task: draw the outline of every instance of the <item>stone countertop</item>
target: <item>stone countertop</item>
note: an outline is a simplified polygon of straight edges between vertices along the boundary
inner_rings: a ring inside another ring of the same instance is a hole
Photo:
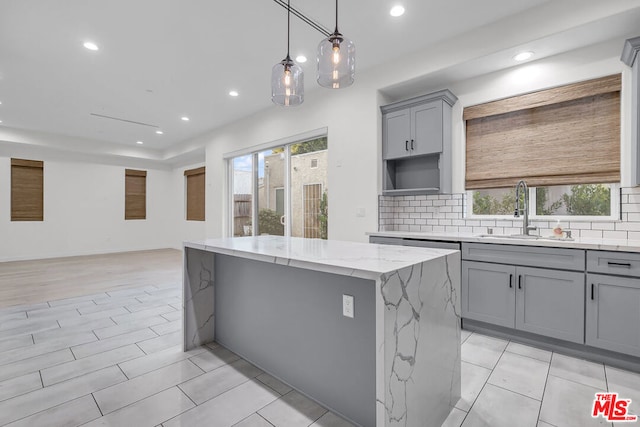
[[[394,272],[400,269],[442,257],[457,252],[451,250],[359,243],[334,240],[309,239],[277,236],[256,236],[193,241],[184,243],[184,248],[191,248],[249,259],[286,265],[301,268],[369,279],[377,279],[383,274]]]
[[[386,231],[372,232],[366,233],[370,236],[402,238],[432,240],[459,242],[467,242],[501,244],[562,248],[569,248],[599,250],[627,252],[640,252],[640,240],[626,240],[586,238],[575,238],[572,240],[567,240],[555,239],[551,237],[538,239],[524,239],[501,237],[498,235],[491,237],[482,236],[477,233],[458,233],[452,232],[448,233],[426,232]]]

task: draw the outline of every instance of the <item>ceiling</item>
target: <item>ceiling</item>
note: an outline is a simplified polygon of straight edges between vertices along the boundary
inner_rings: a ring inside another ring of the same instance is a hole
[[[182,0],[1,0],[0,8],[0,127],[42,132],[131,147],[141,140],[145,148],[163,150],[266,108],[280,108],[271,104],[269,83],[271,67],[286,55],[286,10],[272,0],[238,0],[228,1]],[[419,51],[513,15],[544,7],[548,0],[343,0],[340,4],[340,31],[357,44],[357,75],[376,66]],[[315,82],[315,50],[322,37],[320,33],[292,17],[291,55],[305,54],[309,59],[304,67],[307,92],[320,89]],[[334,1],[294,0],[291,5],[327,28],[334,29]],[[388,10],[399,1],[407,8],[404,16],[392,19]],[[575,5],[607,3],[596,0],[552,0]],[[98,51],[85,50],[83,43],[90,40],[100,46]],[[552,38],[545,43],[545,53],[554,54]],[[616,1],[640,7],[640,1]],[[239,97],[228,96],[230,90],[239,91]],[[492,71],[491,65],[483,64],[483,72]],[[118,118],[128,121],[108,119],[96,115]],[[180,120],[183,115],[191,118],[188,122]],[[603,6],[602,17],[610,15]]]

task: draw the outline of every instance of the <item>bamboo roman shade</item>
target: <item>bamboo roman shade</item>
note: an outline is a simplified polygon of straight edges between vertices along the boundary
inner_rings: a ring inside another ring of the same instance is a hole
[[[529,186],[540,186],[620,182],[620,103],[621,75],[616,75],[514,97],[464,109],[464,118],[466,125],[466,189],[502,188],[514,186],[520,179],[525,179]]]
[[[193,221],[205,221],[205,167],[201,167],[196,169],[185,170],[184,174],[186,178],[186,219]]]
[[[147,172],[139,170],[125,169],[125,220],[146,219],[146,178]]]
[[[11,159],[11,221],[43,221],[43,162],[39,161],[18,159]]]

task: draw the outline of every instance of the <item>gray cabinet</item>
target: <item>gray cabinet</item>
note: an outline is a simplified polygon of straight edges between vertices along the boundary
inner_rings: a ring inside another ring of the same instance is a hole
[[[419,247],[441,249],[460,250],[460,243],[453,241],[437,241],[421,239],[396,237],[376,236],[369,236],[369,243],[382,244]]]
[[[587,292],[586,315],[586,343],[591,346],[635,356],[640,357],[640,254],[634,253],[599,251],[587,251]]]
[[[451,192],[451,108],[458,99],[449,90],[443,90],[438,92],[381,107],[382,119],[383,193],[389,195],[446,193]]]
[[[412,138],[411,125],[411,109],[403,109],[403,110],[391,112],[385,115],[383,126],[384,132],[383,141],[383,157],[385,160],[403,157],[410,155],[410,150],[409,143]]]
[[[462,261],[462,268],[462,317],[511,328],[515,328],[515,290],[514,285],[515,267],[507,265],[493,264],[470,261]]]
[[[443,100],[435,100],[416,106],[386,113],[383,118],[383,159],[387,160],[413,156],[440,153],[443,148],[443,111]]]
[[[587,280],[588,294],[586,324],[586,344],[596,347],[640,357],[640,279],[596,274],[587,274]]]
[[[585,299],[584,266],[585,254],[583,250],[547,248],[488,244],[463,243],[462,252],[462,317],[501,326],[577,343],[584,343],[584,303]],[[545,267],[564,268],[559,270]]]
[[[584,273],[525,267],[517,267],[516,272],[516,329],[573,342],[584,343]]]

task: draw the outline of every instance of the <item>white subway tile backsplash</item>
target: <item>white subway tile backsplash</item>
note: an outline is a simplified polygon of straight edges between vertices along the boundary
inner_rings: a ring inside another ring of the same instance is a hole
[[[459,193],[446,195],[390,196],[380,196],[378,209],[379,229],[385,231],[456,232],[482,234],[487,233],[487,228],[492,228],[495,234],[517,234],[521,232],[522,218],[500,219],[465,218],[467,194]],[[561,226],[566,230],[572,230],[575,237],[615,239],[631,239],[640,240],[640,187],[630,188],[624,187],[622,191],[621,202],[621,221],[560,221]],[[552,229],[557,224],[554,218],[547,220],[532,219],[531,224],[538,228],[536,233],[545,236],[552,235]]]
[[[595,230],[614,230],[615,228],[615,223],[613,222],[593,222],[592,225],[592,229]]]
[[[568,228],[574,230],[590,230],[591,228],[591,223],[589,222],[584,222],[570,221],[569,226]]]
[[[617,222],[619,223],[615,223],[615,230],[624,231],[640,231],[640,222]]]
[[[627,239],[627,232],[625,231],[603,231],[603,238],[606,239]]]
[[[601,239],[603,236],[603,231],[601,230],[580,230],[579,233],[580,233],[580,237],[587,238],[594,238]]]

